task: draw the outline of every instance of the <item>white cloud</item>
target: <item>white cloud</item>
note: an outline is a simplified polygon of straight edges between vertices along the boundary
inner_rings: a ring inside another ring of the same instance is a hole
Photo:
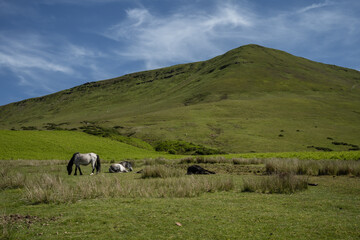
[[[212,11],[205,12],[201,10],[186,11],[180,10],[170,15],[162,16],[156,16],[144,8],[138,8],[127,10],[127,19],[108,28],[103,35],[107,37],[120,42],[124,47],[118,49],[118,54],[129,59],[143,61],[147,69],[157,68],[177,63],[203,60],[228,50],[230,46],[238,46],[249,43],[261,44],[286,50],[297,49],[298,44],[302,46],[308,45],[308,49],[314,48],[318,49],[335,44],[341,44],[342,38],[358,39],[360,26],[358,18],[348,14],[338,5],[329,1],[321,2],[286,12],[275,12],[265,15],[251,7],[243,1],[239,2],[229,2],[217,4]]]
[[[244,10],[229,4],[223,4],[211,14],[200,12],[179,12],[167,17],[159,17],[152,15],[147,9],[135,9],[127,10],[127,20],[110,27],[103,35],[107,37],[119,41],[127,41],[128,46],[126,50],[118,51],[119,55],[135,60],[144,60],[146,63],[146,68],[150,69],[165,66],[171,63],[190,61],[196,61],[204,52],[212,54],[217,54],[221,51],[216,46],[215,40],[222,37],[221,32],[233,31],[235,29],[248,28],[252,26],[252,17]]]
[[[82,5],[97,4],[101,4],[115,2],[123,2],[128,1],[130,2],[132,0],[36,0],[44,4],[52,5],[53,4],[61,4],[78,5]]]
[[[73,81],[76,79],[82,79],[86,81],[91,81],[93,76],[100,76],[94,65],[98,59],[104,57],[104,55],[84,47],[69,43],[63,39],[59,41],[35,34],[31,34],[13,35],[8,32],[0,35],[0,69],[6,69],[12,72],[18,81],[18,86],[27,87],[27,93],[31,96],[35,96],[37,92],[44,92],[48,93],[62,88],[66,85],[66,81]]]
[[[171,8],[164,11],[155,4],[151,3],[151,7],[129,8],[125,10],[126,16],[121,22],[114,22],[106,29],[96,29],[99,25],[86,32],[86,40],[81,33],[68,37],[66,31],[55,34],[49,31],[40,36],[40,29],[30,29],[16,33],[16,30],[0,31],[0,74],[4,75],[11,72],[20,86],[27,87],[30,95],[35,97],[40,89],[47,93],[82,83],[116,76],[131,71],[157,68],[181,63],[205,60],[243,44],[254,43],[283,50],[315,60],[338,59],[346,59],[354,67],[359,66],[358,58],[360,51],[355,47],[348,47],[360,45],[360,19],[348,2],[322,1],[295,9],[279,10],[274,7],[265,9],[250,0],[232,1],[207,1],[193,2],[186,5],[182,4],[180,8]],[[34,0],[35,4],[20,6],[8,1],[0,0],[0,14],[20,14],[32,9],[35,15],[40,13],[34,10],[38,3],[59,4],[76,4],[80,7],[96,4],[115,2],[123,3],[123,0]],[[96,40],[87,42],[89,34],[99,33],[109,39],[103,42]],[[128,6],[142,6],[141,1],[133,2],[128,0]],[[76,38],[82,45],[69,41]],[[198,8],[206,2],[206,7]],[[124,17],[121,12],[118,17]],[[142,1],[146,7],[146,1]],[[333,64],[337,62],[327,62]]]
[[[304,7],[300,9],[296,12],[301,13],[302,13],[315,9],[324,7],[329,6],[334,4],[330,1],[326,0],[325,2],[321,3],[315,3],[309,6]]]

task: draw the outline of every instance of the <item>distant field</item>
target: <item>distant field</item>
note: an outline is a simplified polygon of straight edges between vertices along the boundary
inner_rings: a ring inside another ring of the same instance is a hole
[[[137,159],[150,158],[154,158],[167,155],[167,154],[143,149],[132,146],[105,138],[89,135],[85,133],[68,131],[16,131],[0,130],[0,159],[6,160],[17,159],[30,159],[43,160],[54,159],[65,160],[70,159],[73,153],[78,152],[86,153],[87,152],[96,152],[102,159],[107,160]]]
[[[0,130],[0,159],[4,160],[19,159],[49,160],[52,159],[67,160],[76,152],[94,152],[100,155],[101,159],[108,160],[138,159],[164,157],[169,158],[178,158],[183,157],[139,148],[105,138],[90,135],[85,133],[69,131],[18,131]],[[267,153],[254,153],[234,154],[222,155],[228,158],[287,158],[310,159],[329,159],[356,160],[360,159],[360,151],[354,151],[324,152],[318,151],[316,152],[289,152]]]
[[[360,160],[360,151],[352,151],[326,152],[322,152],[318,151],[320,152],[290,152],[268,153],[261,153],[239,154],[230,154],[225,157],[230,158],[237,158],[235,157],[244,158],[291,158],[315,160],[328,159],[351,160]]]

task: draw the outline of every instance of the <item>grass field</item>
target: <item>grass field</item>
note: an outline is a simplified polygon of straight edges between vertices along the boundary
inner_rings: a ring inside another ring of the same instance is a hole
[[[0,235],[2,239],[82,239],[86,238],[99,239],[360,239],[360,224],[360,183],[359,178],[351,174],[343,176],[302,176],[309,182],[319,184],[290,194],[273,194],[254,192],[244,192],[244,182],[252,182],[268,178],[265,174],[265,160],[251,161],[236,159],[217,158],[217,163],[214,159],[192,160],[201,161],[200,165],[218,173],[214,175],[194,176],[183,176],[149,179],[142,179],[140,174],[134,173],[150,164],[153,168],[159,165],[185,173],[191,159],[162,161],[135,160],[135,172],[114,175],[106,172],[109,164],[103,164],[103,173],[89,177],[90,167],[83,167],[84,176],[67,176],[64,161],[46,161],[16,160],[0,161],[2,179],[10,178],[14,181],[0,191]],[[181,196],[174,191],[168,191],[169,195],[161,195],[161,190],[168,187],[182,192],[188,189],[199,193]],[[35,201],[32,195],[42,196],[40,201]],[[17,187],[15,183],[17,178],[24,178]],[[222,187],[214,184],[225,179]],[[51,201],[51,196],[59,196],[59,190],[62,196]],[[47,195],[39,192],[46,188]],[[283,159],[275,159],[279,161],[294,161]],[[338,160],[327,160],[334,162],[342,162]],[[129,196],[123,195],[127,190]],[[358,168],[360,163],[356,161]]]
[[[135,147],[127,144],[105,138],[89,135],[85,133],[69,131],[14,131],[0,130],[0,159],[34,159],[41,160],[52,159],[69,160],[74,152],[80,152],[84,153],[89,152],[95,152],[104,160],[140,159],[145,158],[154,158],[169,155],[166,154]]]
[[[96,152],[104,161],[131,159],[158,158],[163,157],[176,159],[183,157],[139,148],[123,143],[106,138],[94,136],[79,132],[69,131],[18,131],[0,130],[0,159],[4,160],[19,159],[26,159],[30,160],[34,159],[41,160],[55,159],[62,160],[69,160],[74,152]],[[344,151],[334,152],[311,151],[307,152],[290,152],[258,153],[234,154],[223,155],[227,158],[287,158],[310,159],[329,159],[356,160],[360,159],[360,151]]]

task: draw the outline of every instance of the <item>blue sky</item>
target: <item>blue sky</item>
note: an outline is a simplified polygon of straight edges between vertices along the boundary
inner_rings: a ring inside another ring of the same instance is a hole
[[[208,59],[245,44],[253,43],[286,51],[292,54],[321,62],[360,70],[360,0],[354,0],[214,0],[0,0],[0,105],[48,94],[89,82],[120,76],[128,73]]]

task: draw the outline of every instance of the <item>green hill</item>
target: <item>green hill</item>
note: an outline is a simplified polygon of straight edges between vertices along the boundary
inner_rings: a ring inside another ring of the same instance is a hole
[[[142,139],[150,143],[160,140],[181,140],[219,149],[229,152],[247,152],[312,151],[318,149],[346,150],[360,145],[360,72],[345,68],[315,62],[289,54],[285,52],[256,45],[246,45],[209,60],[130,74],[117,78],[89,83],[49,95],[14,103],[0,107],[0,129],[18,129],[32,127],[44,129],[51,124],[67,129],[84,127],[90,123],[105,127],[114,128],[123,135]]]
[[[96,152],[103,160],[114,160],[154,158],[162,156],[167,156],[167,154],[157,152],[134,147],[123,143],[105,138],[94,136],[79,132],[63,131],[18,131],[0,130],[0,159],[30,159],[43,160],[52,159],[69,160],[75,151],[84,153],[89,152]]]

